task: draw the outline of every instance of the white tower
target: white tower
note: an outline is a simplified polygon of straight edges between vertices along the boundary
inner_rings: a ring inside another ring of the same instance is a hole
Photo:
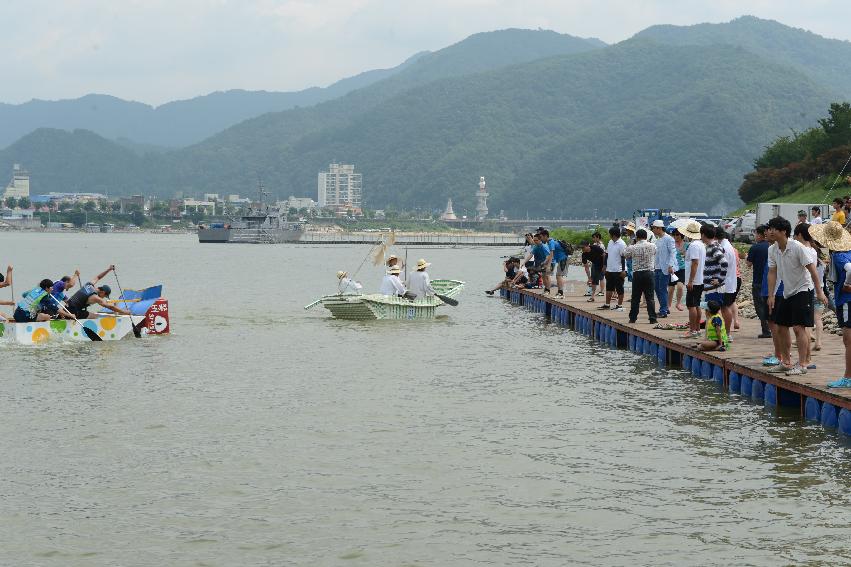
[[[479,188],[476,194],[477,202],[476,211],[477,215],[476,218],[480,221],[484,220],[488,214],[488,210],[486,201],[489,194],[486,190],[486,184],[485,177],[480,177]]]
[[[452,200],[449,197],[445,212],[440,216],[441,220],[457,220],[457,217],[453,210]]]

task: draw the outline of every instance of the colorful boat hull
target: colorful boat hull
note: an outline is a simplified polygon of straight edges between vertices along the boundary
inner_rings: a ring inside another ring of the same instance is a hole
[[[91,342],[80,326],[81,324],[92,330],[105,341],[112,341],[119,340],[132,333],[133,323],[142,321],[143,317],[118,316],[103,316],[95,319],[82,320],[79,324],[71,320],[55,320],[44,322],[22,323],[0,322],[0,341],[28,345],[40,344],[50,341],[64,340]]]

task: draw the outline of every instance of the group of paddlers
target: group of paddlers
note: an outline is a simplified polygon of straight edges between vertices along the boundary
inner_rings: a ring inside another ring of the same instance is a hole
[[[429,276],[426,270],[431,264],[424,259],[419,259],[415,267],[407,277],[407,281],[402,281],[401,275],[404,265],[396,255],[390,255],[386,262],[386,272],[380,284],[378,293],[383,295],[403,297],[409,299],[433,297],[435,293]],[[338,290],[340,294],[360,294],[363,288],[362,284],[352,278],[344,271],[338,271],[337,276],[339,281]]]
[[[82,319],[93,318],[98,315],[89,312],[90,307],[99,306],[118,314],[131,315],[129,311],[118,306],[108,299],[112,291],[109,285],[95,285],[116,268],[112,265],[83,286],[69,297],[66,293],[80,283],[80,273],[77,269],[72,276],[64,276],[55,281],[48,278],[42,279],[38,285],[23,293],[19,299],[13,297],[13,301],[0,301],[0,305],[12,306],[14,310],[11,316],[0,311],[0,320],[21,323],[41,322],[53,319]],[[13,266],[8,266],[5,278],[0,274],[0,288],[13,286]]]

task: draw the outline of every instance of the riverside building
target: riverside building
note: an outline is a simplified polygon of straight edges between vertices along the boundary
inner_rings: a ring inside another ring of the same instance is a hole
[[[13,174],[11,182],[6,188],[4,194],[4,198],[10,197],[19,198],[23,197],[30,198],[30,178],[28,173],[26,170],[22,169],[20,164],[14,164],[13,169]]]
[[[349,211],[357,215],[362,214],[362,174],[354,172],[354,165],[331,163],[327,172],[319,172],[318,177],[318,207],[334,209],[337,214],[344,214]]]

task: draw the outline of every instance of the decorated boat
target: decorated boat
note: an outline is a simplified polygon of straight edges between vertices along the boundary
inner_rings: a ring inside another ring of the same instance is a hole
[[[0,341],[17,343],[27,345],[39,344],[55,340],[65,340],[90,342],[90,338],[82,329],[83,325],[104,341],[114,341],[122,339],[133,332],[133,325],[144,320],[144,316],[120,316],[104,315],[93,319],[87,319],[77,322],[73,320],[59,319],[42,322],[21,323],[7,322],[0,322]]]
[[[320,304],[330,311],[333,317],[340,319],[357,320],[404,320],[412,320],[435,319],[437,308],[447,303],[436,296],[410,300],[403,297],[375,294],[362,295],[358,294],[336,294],[325,296],[305,307],[306,310]],[[453,299],[463,290],[464,282],[456,280],[438,279],[431,282],[432,286],[437,294],[446,298]]]

